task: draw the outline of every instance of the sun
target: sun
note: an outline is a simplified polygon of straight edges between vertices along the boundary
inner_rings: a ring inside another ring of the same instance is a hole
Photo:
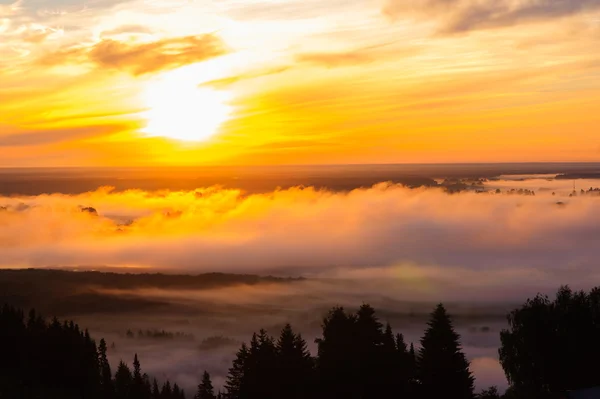
[[[217,133],[220,127],[230,116],[231,108],[228,104],[228,93],[199,86],[195,81],[194,77],[184,73],[173,73],[162,76],[156,80],[149,83],[143,97],[147,111],[142,114],[147,126],[141,131],[148,136],[160,136],[182,141],[205,141]]]

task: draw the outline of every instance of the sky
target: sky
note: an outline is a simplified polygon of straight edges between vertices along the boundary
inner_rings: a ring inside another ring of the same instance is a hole
[[[600,0],[591,0],[299,0],[119,0],[0,0],[0,167],[61,166],[140,166],[145,165],[390,163],[552,161],[600,161],[600,53]]]

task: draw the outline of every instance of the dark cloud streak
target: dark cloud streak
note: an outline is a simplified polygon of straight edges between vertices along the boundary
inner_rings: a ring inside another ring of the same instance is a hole
[[[14,147],[33,146],[49,144],[79,139],[84,139],[97,137],[129,129],[128,126],[120,124],[103,125],[80,127],[42,130],[28,130],[14,131],[8,134],[0,136],[0,147]]]
[[[521,23],[557,19],[600,9],[600,0],[545,0],[521,2],[517,5],[507,0],[487,0],[483,2],[471,0],[422,0],[409,4],[402,0],[389,0],[383,9],[383,13],[391,18],[396,19],[407,16],[418,14],[428,18],[435,17],[441,20],[440,33],[449,34],[485,29],[511,26]]]
[[[216,35],[210,34],[169,38],[148,43],[136,44],[130,44],[111,39],[105,39],[97,43],[90,48],[86,47],[80,47],[64,50],[47,55],[40,60],[41,64],[51,66],[72,63],[90,62],[101,68],[107,68],[125,71],[136,76],[175,68],[185,65],[206,60],[227,53],[222,41]]]

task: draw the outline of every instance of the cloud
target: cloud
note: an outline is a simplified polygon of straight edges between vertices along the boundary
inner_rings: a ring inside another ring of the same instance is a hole
[[[214,80],[202,83],[200,86],[208,86],[213,87],[218,89],[227,87],[238,82],[277,74],[282,73],[290,69],[290,66],[283,66],[279,67],[271,68],[265,70],[255,71]]]
[[[396,40],[393,40],[356,48],[350,51],[326,52],[311,52],[298,54],[295,61],[331,68],[349,66],[361,65],[384,59],[390,56],[399,57],[407,57],[412,56],[421,51],[417,46],[408,46],[404,45],[400,47],[394,45],[400,42]]]
[[[298,55],[296,59],[300,62],[312,63],[316,65],[328,67],[327,68],[353,65],[357,65],[372,62],[373,60],[372,56],[364,52],[357,51],[353,52],[321,53],[306,53]]]
[[[111,36],[115,36],[124,34],[149,35],[156,33],[152,28],[142,25],[123,25],[116,28],[102,32],[100,36],[104,39],[105,38],[110,38]]]
[[[333,142],[328,142],[320,140],[314,140],[306,139],[304,140],[283,140],[257,145],[253,147],[253,150],[263,150],[267,151],[274,150],[282,150],[300,148],[321,147],[334,147],[337,145]]]
[[[83,127],[62,128],[58,128],[39,130],[20,130],[5,134],[0,135],[0,147],[29,146],[34,146],[50,144],[79,139],[85,139],[97,137],[124,131],[131,129],[131,126],[124,124],[107,124],[103,125],[91,125]],[[7,131],[12,128],[4,127]]]
[[[225,7],[227,14],[237,21],[264,20],[270,21],[274,19],[279,20],[285,20],[314,19],[322,16],[333,8],[342,7],[348,8],[361,3],[359,0],[331,0],[326,3],[314,0],[307,0],[301,2],[297,1],[277,2],[233,2],[225,3]]]
[[[596,211],[600,197],[565,198],[566,207],[556,206],[557,199],[547,191],[535,197],[472,194],[448,195],[437,189],[410,190],[396,185],[382,184],[345,193],[299,188],[249,195],[237,190],[209,188],[178,192],[112,191],[106,189],[72,196],[59,194],[24,197],[0,198],[0,204],[8,209],[0,214],[0,244],[3,254],[0,266],[75,266],[89,264],[126,267],[131,266],[199,272],[212,271],[261,273],[270,272],[310,275],[380,276],[379,280],[393,281],[390,291],[397,290],[397,285],[420,283],[414,287],[429,287],[437,295],[518,297],[532,288],[553,290],[562,283],[590,285],[597,276],[596,261],[600,252],[594,244],[600,235],[600,217]],[[98,216],[82,213],[79,206],[91,206],[98,210]],[[18,212],[15,207],[23,203],[30,207]]]
[[[505,27],[528,22],[551,20],[570,16],[600,9],[600,0],[539,0],[535,1],[489,0],[480,1],[472,0],[422,0],[408,3],[401,0],[388,0],[383,9],[383,13],[394,19],[417,14],[429,18],[434,17],[442,21],[440,31],[444,33],[456,33],[488,28]]]
[[[158,71],[172,69],[185,65],[206,60],[224,54],[226,51],[220,39],[211,33],[202,35],[168,38],[147,43],[127,43],[111,39],[104,39],[90,47],[76,47],[49,54],[42,58],[40,62],[45,65],[57,65],[71,63],[91,62],[98,67],[114,69],[125,71],[137,76]]]

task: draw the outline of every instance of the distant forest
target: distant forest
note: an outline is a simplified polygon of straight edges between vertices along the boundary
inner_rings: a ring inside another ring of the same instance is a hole
[[[8,303],[24,309],[35,308],[41,312],[54,315],[85,314],[109,312],[114,313],[139,312],[149,308],[155,310],[159,308],[172,313],[185,308],[180,304],[176,310],[169,301],[139,297],[128,297],[103,294],[101,289],[130,290],[150,288],[192,290],[219,288],[241,285],[254,285],[264,283],[288,284],[304,280],[300,278],[282,278],[269,276],[217,273],[208,273],[196,275],[183,275],[152,273],[141,273],[135,274],[92,271],[73,271],[45,269],[15,269],[13,270],[0,270],[0,303]]]
[[[407,343],[401,333],[394,333],[390,325],[381,323],[371,305],[363,304],[355,314],[340,307],[332,308],[322,321],[322,336],[316,340],[318,351],[315,357],[308,352],[306,341],[287,324],[276,339],[263,330],[252,336],[248,344],[242,344],[231,366],[223,391],[216,392],[206,370],[196,392],[184,393],[174,381],[158,381],[145,373],[136,354],[131,366],[121,361],[114,373],[108,361],[106,342],[102,339],[98,342],[72,322],[61,322],[55,318],[48,322],[33,310],[27,316],[19,309],[6,305],[0,310],[0,399],[178,399],[187,397],[201,399],[288,399],[321,398],[378,399],[382,398],[519,399],[558,399],[567,397],[569,391],[600,385],[600,376],[594,366],[600,356],[600,287],[587,292],[575,292],[563,286],[552,300],[540,294],[508,314],[508,328],[501,332],[500,362],[511,385],[502,397],[494,386],[479,393],[474,393],[474,379],[460,344],[460,336],[455,332],[451,318],[441,303],[431,313],[428,326],[416,349],[412,343]]]

